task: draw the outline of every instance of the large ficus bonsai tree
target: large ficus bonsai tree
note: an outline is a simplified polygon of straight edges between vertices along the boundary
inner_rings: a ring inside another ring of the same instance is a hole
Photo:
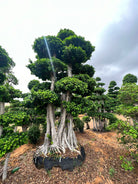
[[[31,73],[35,75],[39,78],[46,82],[50,82],[50,87],[48,88],[35,90],[32,87],[31,93],[34,104],[36,104],[36,107],[46,109],[46,116],[47,126],[43,145],[38,148],[37,152],[39,154],[43,154],[46,156],[50,151],[55,152],[65,152],[65,149],[68,148],[73,151],[78,147],[76,137],[73,128],[73,116],[77,116],[82,110],[82,103],[88,103],[84,96],[89,95],[94,88],[95,82],[92,77],[94,73],[94,67],[87,65],[82,65],[90,58],[94,48],[89,41],[87,41],[82,37],[77,35],[72,31],[68,29],[63,29],[55,36],[45,36],[51,53],[52,61],[49,57],[48,51],[46,46],[44,37],[37,38],[34,43],[33,48],[36,53],[36,61],[30,61],[27,67],[31,70]],[[57,108],[60,110],[60,116],[58,124],[55,121],[55,112]],[[84,74],[84,77],[80,76]]]

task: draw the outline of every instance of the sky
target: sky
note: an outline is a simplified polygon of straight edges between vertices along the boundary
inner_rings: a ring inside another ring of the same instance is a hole
[[[16,64],[13,70],[14,74],[19,81],[19,85],[15,87],[24,92],[29,92],[27,86],[30,80],[36,79],[36,77],[32,75],[26,65],[29,64],[29,59],[35,61],[35,54],[32,48],[35,39],[42,36],[53,35],[57,35],[60,29],[64,29],[64,28],[73,30],[76,34],[84,37],[94,45],[95,49],[90,60],[87,63],[94,66],[96,72],[95,73],[94,77],[100,77],[105,84],[105,88],[107,88],[111,80],[115,80],[118,86],[122,86],[122,80],[125,75],[129,73],[138,76],[138,20],[138,0],[87,0],[83,1],[77,0],[8,0],[0,0],[0,45],[5,49]]]

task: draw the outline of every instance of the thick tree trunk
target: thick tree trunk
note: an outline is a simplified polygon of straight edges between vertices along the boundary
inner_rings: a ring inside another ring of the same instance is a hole
[[[63,130],[65,126],[66,114],[66,110],[67,109],[63,108],[63,111],[62,111],[60,124],[58,130],[58,143],[61,147],[62,146],[62,142]]]
[[[72,67],[68,65],[68,71],[67,69],[68,77],[72,77]]]
[[[55,148],[55,151],[59,150],[57,144],[57,134],[55,126],[55,110],[53,105],[52,104],[48,104],[47,107],[47,127],[44,140],[44,144],[38,148],[40,149],[35,153],[38,154],[42,153],[46,156],[48,152],[48,151],[52,150],[53,152]],[[51,91],[54,91],[55,79],[55,78],[52,74],[51,76],[51,88],[50,86]]]
[[[62,145],[62,141],[63,131],[65,126],[66,114],[66,109],[64,108],[62,109],[61,118],[60,117],[61,121],[58,129],[58,143],[61,147]],[[68,102],[70,98],[70,94],[71,93],[67,92],[66,96],[66,100],[65,98],[66,102]]]
[[[48,104],[47,113],[48,115],[49,113],[49,121],[51,128],[51,136],[53,144],[53,145],[57,143],[57,135],[55,127],[55,110],[53,105],[52,104]],[[56,80],[54,75],[51,75],[51,88],[50,86],[51,91],[54,91],[55,81]]]
[[[51,75],[51,85],[50,90],[53,91],[54,91],[55,79],[54,75]]]
[[[17,126],[14,127],[14,132],[17,132]]]
[[[74,151],[77,146],[77,141],[73,128],[73,118],[69,113],[68,118],[69,121],[66,125],[66,119],[67,115],[66,110],[61,104],[61,111],[60,124],[56,132],[55,123],[55,116],[54,107],[52,104],[48,104],[47,109],[47,130],[45,135],[44,144],[38,148],[40,149],[35,153],[38,154],[43,153],[46,157],[47,155],[47,153],[51,151],[54,152],[59,152],[62,150],[64,153],[66,148],[68,147],[70,150]],[[70,101],[71,95],[69,91],[68,91],[65,96],[64,93],[61,98],[67,102]],[[52,92],[54,89],[54,85],[55,81],[54,76],[51,76],[51,86],[50,88]],[[71,77],[72,77],[72,70],[71,66],[68,66],[68,76]],[[49,141],[51,140],[52,142]],[[76,151],[78,152],[77,149]]]
[[[94,117],[92,117],[93,123],[93,129],[95,129],[95,121]]]
[[[68,126],[68,135],[67,139],[70,145],[72,150],[75,150],[73,149],[77,147],[77,141],[73,128],[73,118],[71,114],[69,115],[68,116],[69,121]]]
[[[0,115],[3,114],[4,114],[5,107],[5,103],[4,102],[0,102]],[[2,136],[3,130],[3,126],[1,124],[0,126],[0,138]]]
[[[98,132],[98,125],[97,118],[95,118],[95,127]]]
[[[61,116],[60,120],[61,118],[60,125],[58,131],[58,143],[61,148],[62,148],[63,152],[67,146],[71,151],[75,150],[75,149],[77,146],[77,141],[73,128],[73,118],[70,113],[67,116],[66,109],[61,107]],[[71,100],[71,94],[69,91],[66,93],[66,97],[65,101],[67,102]],[[72,77],[72,67],[70,66],[68,66],[68,77]],[[70,121],[66,123],[65,124],[66,119],[66,118]]]
[[[44,152],[44,154],[47,154],[49,145],[50,145],[50,138],[49,140],[50,132],[50,124],[49,115],[48,111],[49,113],[48,107],[47,105],[47,124],[45,136],[44,140],[44,144],[40,147],[42,148],[42,152]]]
[[[49,112],[49,116],[51,128],[51,136],[53,145],[57,144],[57,133],[55,127],[55,117],[54,106],[52,104],[48,104],[49,108],[48,106]]]
[[[28,126],[24,125],[22,127],[22,131],[25,132],[27,131]]]
[[[90,129],[89,123],[87,122],[86,121],[87,129]]]
[[[5,107],[5,103],[4,102],[0,102],[0,115],[3,114],[4,114]]]
[[[1,124],[0,126],[0,138],[2,136],[3,130],[3,126]]]

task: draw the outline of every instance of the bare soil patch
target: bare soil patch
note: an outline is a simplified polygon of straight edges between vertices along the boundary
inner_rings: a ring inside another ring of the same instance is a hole
[[[47,184],[45,183],[52,184],[137,184],[138,180],[138,166],[132,171],[124,171],[121,167],[121,162],[119,158],[120,154],[124,156],[129,157],[129,153],[123,146],[118,143],[116,139],[117,135],[115,132],[97,133],[90,130],[85,130],[84,134],[80,133],[76,133],[78,141],[85,149],[86,155],[86,159],[81,167],[76,167],[72,172],[66,171],[62,171],[61,168],[55,167],[47,173],[44,169],[38,170],[33,163],[33,154],[36,148],[30,144],[24,145],[17,149],[11,154],[9,162],[8,177],[4,183],[5,184]],[[11,170],[16,167],[21,167],[18,171],[12,174],[11,175]],[[116,172],[111,176],[108,171],[112,168]],[[1,170],[3,165],[3,161],[1,158],[0,165]],[[1,178],[0,183],[2,183]]]

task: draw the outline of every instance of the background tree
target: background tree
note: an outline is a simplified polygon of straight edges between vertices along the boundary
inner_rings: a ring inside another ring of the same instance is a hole
[[[106,131],[106,127],[108,123],[110,124],[115,123],[117,119],[111,112],[111,106],[112,98],[105,94],[103,93],[106,91],[103,87],[105,84],[102,82],[100,77],[97,77],[96,80],[96,85],[94,89],[94,90],[90,96],[88,96],[88,100],[94,103],[95,108],[92,110],[87,109],[87,113],[91,118],[92,116],[93,122],[93,130],[96,131]]]
[[[120,88],[118,87],[116,82],[115,81],[111,81],[109,84],[108,89],[108,96],[113,98],[117,98],[118,93]]]
[[[136,76],[132,74],[128,74],[124,76],[123,81],[123,85],[127,83],[137,83],[137,76]]]
[[[118,96],[119,90],[121,88],[118,87],[116,82],[115,81],[111,81],[109,84],[108,88],[107,99],[105,105],[105,107],[106,111],[111,112],[113,112],[115,108],[118,104],[119,103],[117,99],[117,94]]]
[[[4,106],[5,102],[11,102],[14,98],[19,97],[20,97],[21,92],[19,90],[15,90],[12,86],[12,84],[17,84],[18,82],[16,78],[12,73],[12,69],[15,65],[15,63],[13,61],[9,56],[7,52],[0,46],[0,115],[4,113]],[[1,137],[3,129],[3,126],[1,122],[0,124],[0,137]]]
[[[123,85],[119,91],[118,100],[122,103],[118,106],[117,107],[116,112],[120,114],[123,114],[125,116],[130,116],[133,120],[135,127],[138,120],[138,85],[137,85],[134,83],[125,83],[127,84]]]
[[[2,121],[3,119],[5,108],[5,102],[11,102],[16,97],[20,97],[21,92],[19,90],[15,90],[12,86],[12,84],[15,84],[15,86],[18,82],[17,78],[13,75],[12,70],[12,69],[15,65],[15,64],[11,58],[9,56],[5,49],[3,49],[0,45],[0,139],[1,137],[0,146],[0,157],[4,155],[4,154],[13,150],[17,146],[22,144],[17,137],[19,136],[15,135],[14,137],[14,139],[12,135],[9,137],[11,138],[6,137],[2,138],[3,128],[5,128],[7,129],[9,124],[8,123],[8,122],[5,123]],[[3,170],[3,175],[2,179],[3,181],[5,180],[7,176],[7,172],[8,160],[10,156],[10,153],[8,153]],[[9,134],[12,134],[13,133],[11,128],[9,128],[11,130],[7,131],[11,133]],[[23,137],[21,136],[20,136],[22,140],[23,143]],[[18,144],[17,142],[18,139]],[[9,135],[8,133],[7,135]]]
[[[133,121],[133,125],[131,122],[127,121],[117,120],[116,122],[109,126],[109,129],[115,129],[121,136],[120,135],[118,139],[121,143],[125,144],[130,151],[133,157],[133,161],[135,161],[135,159],[138,163],[138,156],[137,152],[138,146],[138,85],[137,85],[134,83],[127,83],[123,85],[122,86],[119,91],[118,98],[121,104],[116,107],[116,112],[125,116],[126,117],[131,117]]]
[[[101,83],[101,79],[102,78],[98,77],[96,79],[96,86],[93,93],[90,98],[92,100],[93,100],[97,108],[98,109],[94,112],[89,112],[91,113],[91,117],[93,117],[93,130],[100,131],[102,131],[104,126],[105,126],[104,123],[105,123],[103,114],[105,113],[104,102],[105,104],[105,97],[104,93],[106,90],[102,87],[105,85],[102,81]]]

